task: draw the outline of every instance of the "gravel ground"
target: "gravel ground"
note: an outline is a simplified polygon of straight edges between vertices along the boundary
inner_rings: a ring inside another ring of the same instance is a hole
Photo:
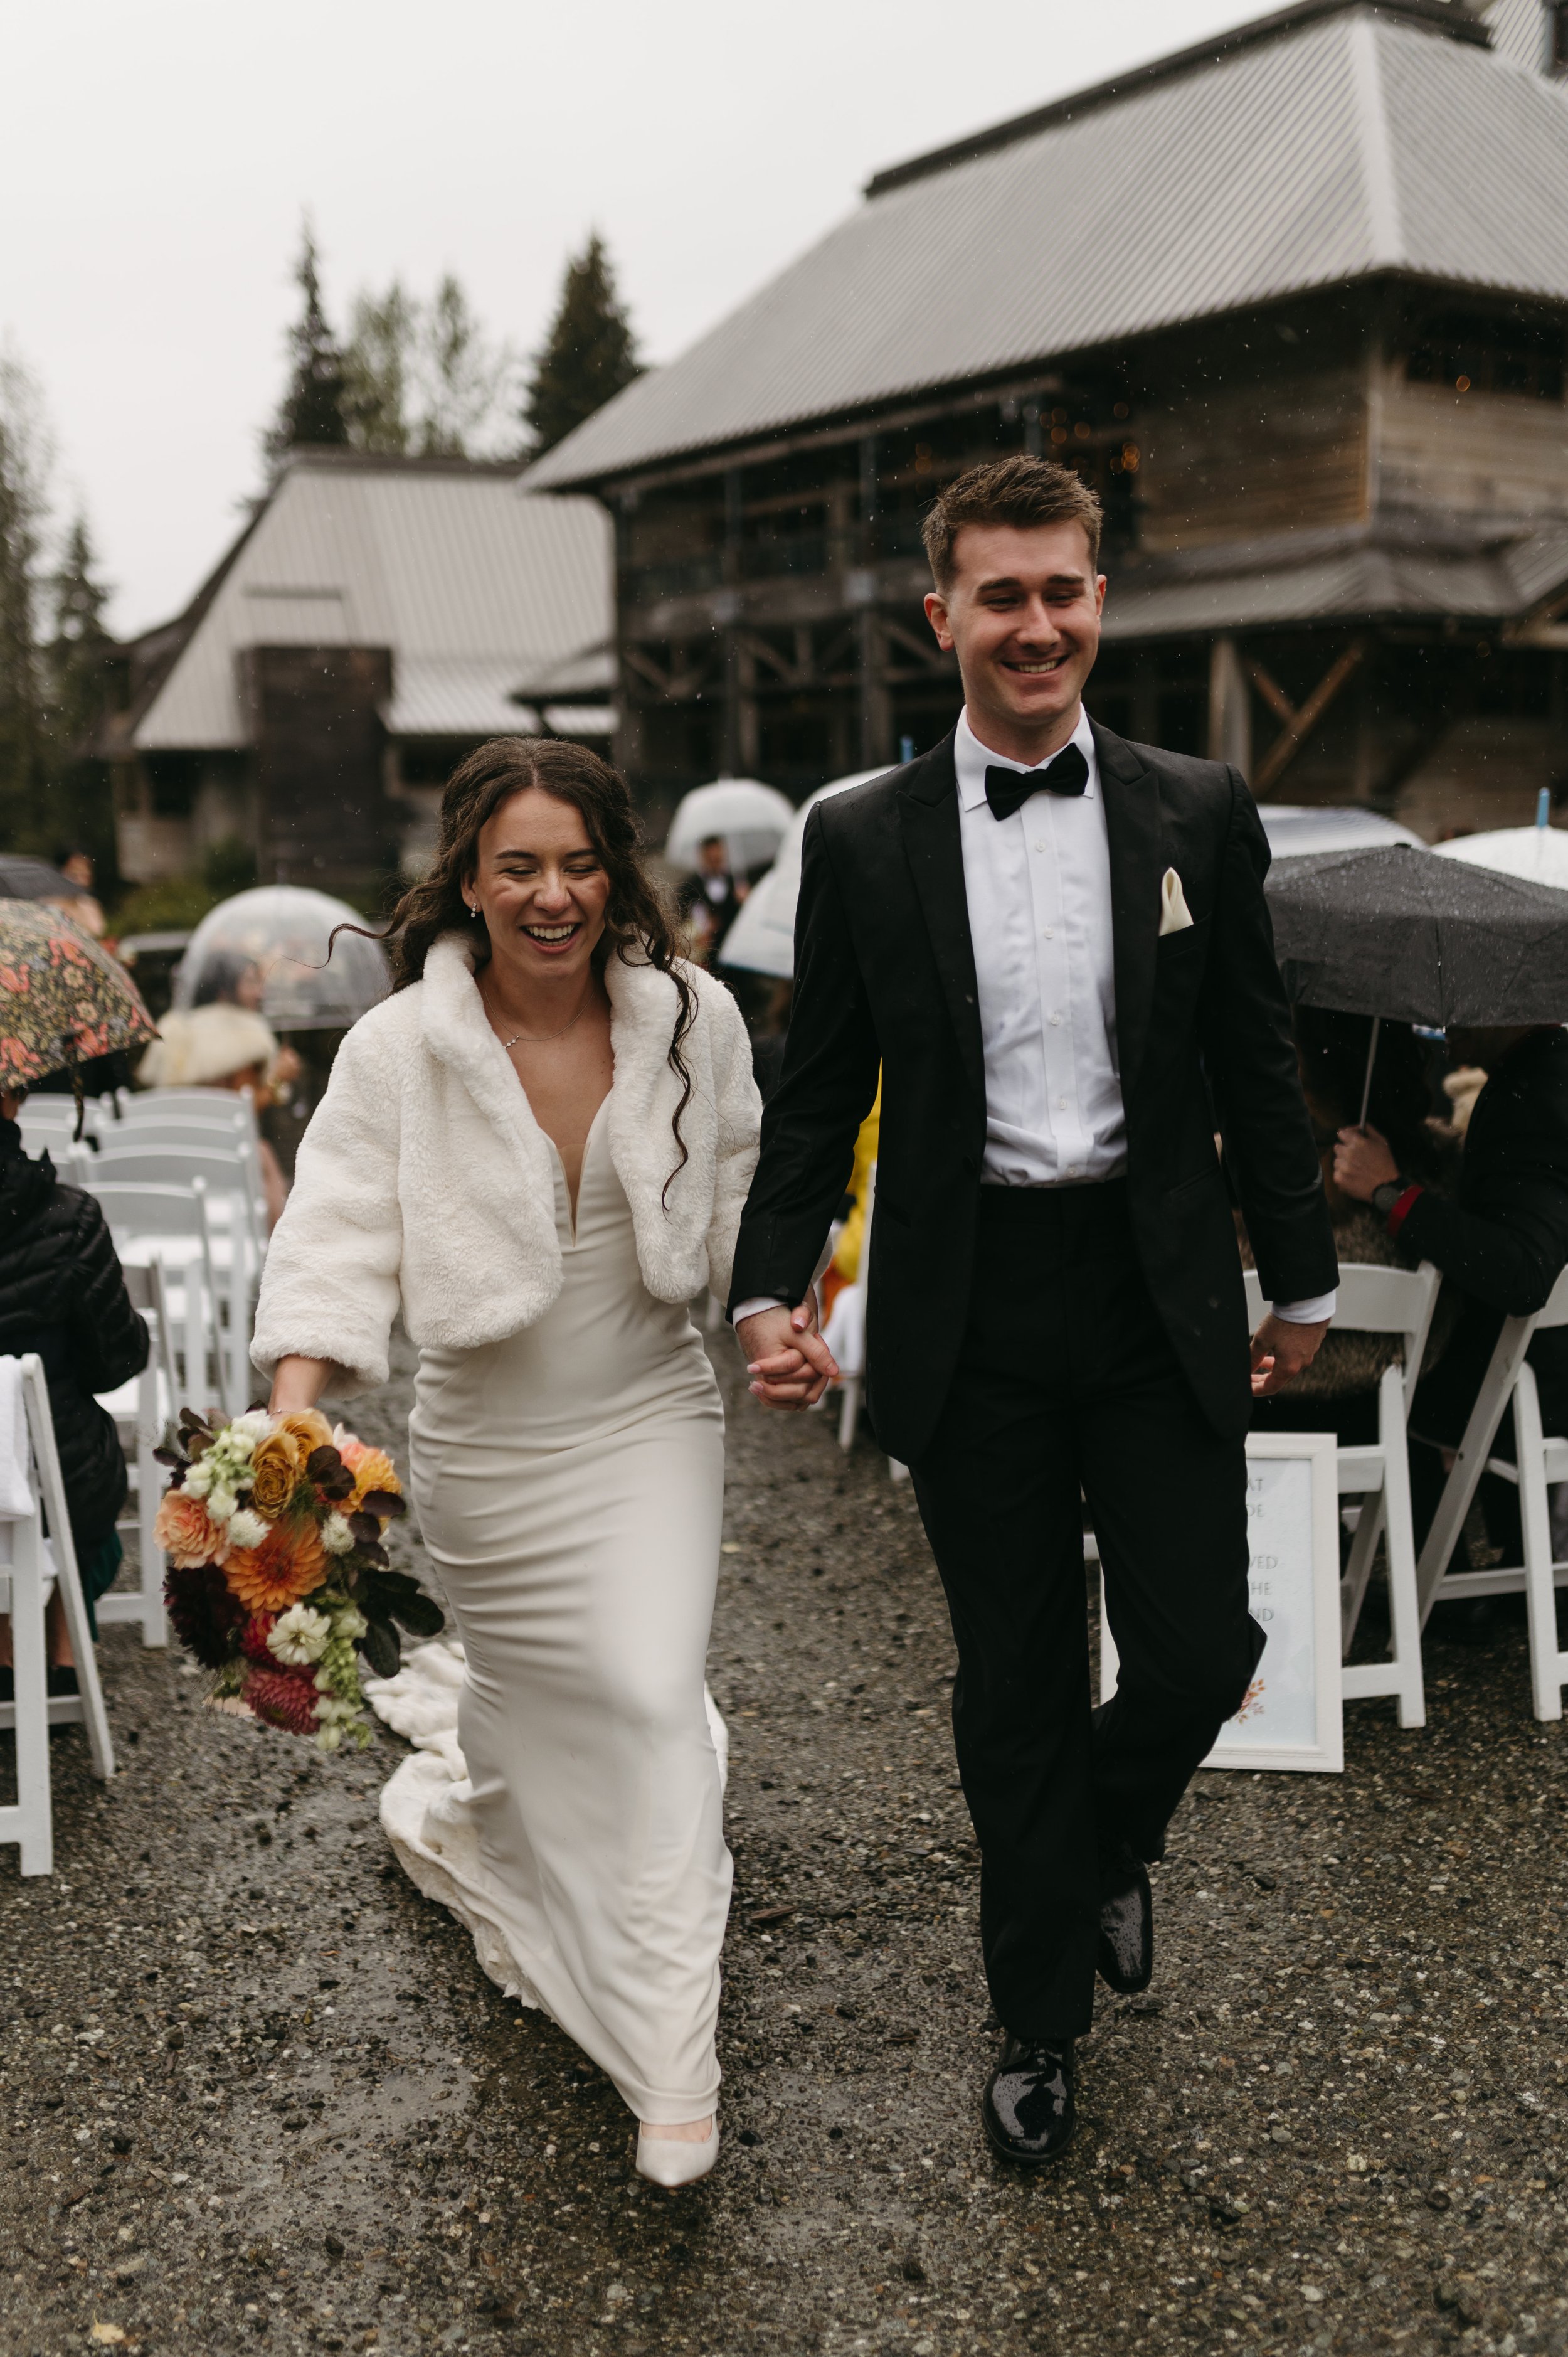
[[[55,1738],[58,1873],[26,1884],[0,1849],[0,2316],[5,2357],[97,2347],[220,2352],[242,2347],[611,2352],[1077,2352],[1568,2351],[1562,1730],[1531,1722],[1522,1629],[1484,1652],[1430,1648],[1432,1725],[1402,1736],[1387,1704],[1352,1706],[1342,1779],[1203,1775],[1181,1809],[1156,1886],[1158,1972],[1146,1999],[1106,2002],[1081,2054],[1081,2130],[1067,2163],[1041,2180],[991,2160],[977,2126],[977,2093],[994,2047],[975,1943],[976,1860],[950,1755],[950,1639],[916,1513],[866,1441],[841,1459],[827,1418],[768,1421],[735,1401],[728,1529],[711,1676],[734,1737],[728,1821],[738,1869],[721,2031],[725,2151],[703,2187],[668,2197],[631,2176],[629,2124],[610,2087],[551,2026],[493,1992],[458,1927],[423,1902],[387,1859],[375,1795],[403,1750],[392,1736],[347,1760],[207,1709],[181,1664],[112,1631],[102,1655],[124,1773],[96,1788],[74,1730]],[[355,1412],[360,1429],[402,1448],[403,1379]]]

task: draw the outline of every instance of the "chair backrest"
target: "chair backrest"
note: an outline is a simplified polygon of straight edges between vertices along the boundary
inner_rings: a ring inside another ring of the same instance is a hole
[[[1338,1297],[1332,1327],[1338,1331],[1400,1335],[1402,1340],[1407,1396],[1412,1391],[1422,1362],[1441,1280],[1440,1272],[1429,1262],[1413,1271],[1378,1265],[1343,1264],[1339,1271]],[[1250,1326],[1255,1327],[1264,1309],[1261,1285],[1255,1270],[1245,1271]]]
[[[145,1114],[98,1133],[102,1152],[121,1153],[162,1146],[212,1146],[219,1150],[253,1157],[254,1142],[248,1126],[224,1115],[216,1120],[182,1112],[169,1114]]]
[[[99,1202],[114,1234],[183,1238],[210,1243],[205,1182],[184,1186],[168,1183],[155,1184],[101,1177],[95,1168],[86,1184]]]
[[[173,1087],[139,1092],[124,1102],[124,1124],[132,1125],[145,1114],[155,1117],[179,1116],[215,1120],[229,1118],[256,1135],[256,1118],[253,1103],[247,1093],[217,1088]]]
[[[144,1144],[134,1142],[104,1144],[96,1158],[96,1168],[105,1180],[159,1185],[188,1186],[197,1177],[202,1178],[210,1191],[248,1191],[248,1158],[237,1144],[203,1143],[168,1145],[154,1142]]]
[[[46,1148],[58,1167],[61,1150],[73,1140],[77,1116],[73,1101],[67,1096],[26,1100],[17,1117],[25,1150],[35,1157]],[[84,1123],[84,1140],[97,1135],[97,1122],[94,1106],[87,1106]]]

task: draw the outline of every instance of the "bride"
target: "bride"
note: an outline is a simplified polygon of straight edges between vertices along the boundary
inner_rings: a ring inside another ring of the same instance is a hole
[[[436,861],[393,917],[394,993],[349,1032],[299,1153],[295,1186],[268,1252],[253,1349],[280,1415],[388,1379],[389,1329],[399,1306],[420,1356],[410,1429],[410,1486],[467,1657],[456,1729],[467,1774],[418,1832],[392,1826],[404,1864],[470,1926],[488,1968],[548,2013],[607,2072],[639,2121],[638,2169],[667,2186],[702,2177],[717,2158],[715,2021],[731,1867],[722,1831],[720,1769],[704,1706],[703,1671],[716,1579],[723,1489],[723,1417],[716,1384],[686,1305],[705,1286],[725,1296],[736,1231],[757,1152],[759,1109],[743,1019],[724,986],[681,960],[640,857],[628,789],[595,754],[570,743],[500,738],[468,757],[444,791]]]

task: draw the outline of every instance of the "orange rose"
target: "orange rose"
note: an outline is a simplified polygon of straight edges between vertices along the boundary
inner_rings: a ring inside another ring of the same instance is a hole
[[[295,1441],[300,1451],[302,1463],[317,1448],[332,1445],[332,1428],[328,1420],[319,1411],[313,1409],[283,1417],[277,1428]]]
[[[383,1450],[355,1442],[352,1459],[344,1450],[344,1462],[354,1475],[355,1486],[352,1497],[343,1511],[351,1512],[357,1509],[364,1497],[372,1491],[383,1491],[401,1495],[402,1487],[392,1460]]]
[[[226,1582],[231,1591],[251,1612],[282,1612],[322,1586],[327,1574],[327,1560],[316,1523],[305,1518],[274,1525],[260,1545],[252,1549],[231,1548],[224,1568]]]
[[[160,1503],[153,1528],[156,1542],[177,1568],[188,1569],[209,1564],[225,1565],[231,1551],[226,1532],[210,1518],[202,1501],[179,1488],[168,1490]]]
[[[267,1520],[274,1522],[287,1510],[301,1479],[303,1458],[297,1441],[282,1428],[257,1445],[252,1458],[250,1477],[252,1507]]]

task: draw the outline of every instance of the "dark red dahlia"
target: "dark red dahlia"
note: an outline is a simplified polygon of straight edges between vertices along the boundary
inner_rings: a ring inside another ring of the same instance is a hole
[[[213,1670],[222,1667],[235,1653],[237,1634],[247,1615],[229,1590],[220,1570],[209,1564],[181,1568],[171,1564],[166,1567],[164,1592],[166,1606],[179,1641],[202,1666]]]
[[[244,1698],[257,1717],[271,1725],[302,1735],[315,1732],[317,1697],[313,1671],[277,1668],[252,1670],[244,1686]]]
[[[276,1666],[275,1658],[269,1650],[266,1640],[269,1632],[275,1624],[276,1615],[262,1611],[252,1616],[245,1624],[240,1648],[249,1661],[269,1669]]]

